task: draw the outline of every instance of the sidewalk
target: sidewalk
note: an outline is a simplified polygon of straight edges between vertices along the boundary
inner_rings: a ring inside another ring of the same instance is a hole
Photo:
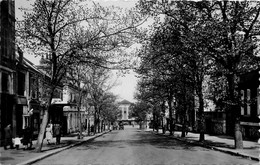
[[[4,148],[0,146],[0,164],[3,165],[13,165],[17,164],[22,165],[33,163],[44,158],[62,151],[72,147],[80,144],[84,142],[89,141],[103,135],[104,134],[111,131],[105,131],[101,133],[97,133],[96,135],[92,136],[85,136],[81,139],[78,139],[76,134],[63,137],[61,137],[61,144],[57,145],[55,145],[56,140],[55,138],[52,140],[53,144],[47,145],[47,143],[45,139],[43,144],[42,151],[43,152],[38,153],[34,150],[24,150],[21,148],[18,150],[14,149],[10,149],[4,150]],[[33,142],[33,146],[34,148],[37,141],[35,139]]]
[[[260,140],[257,142],[249,141],[245,141],[244,139],[243,144],[244,148],[242,149],[235,149],[234,146],[234,140],[232,137],[228,136],[221,136],[223,135],[218,136],[214,136],[206,134],[205,135],[205,140],[203,143],[199,141],[199,133],[195,133],[189,132],[187,136],[183,138],[180,131],[174,131],[174,135],[169,136],[169,131],[168,131],[164,134],[162,134],[162,130],[159,130],[159,132],[153,131],[152,129],[148,129],[148,131],[155,133],[159,135],[167,136],[175,139],[204,147],[215,150],[227,153],[233,155],[241,156],[250,159],[258,161],[260,161]]]

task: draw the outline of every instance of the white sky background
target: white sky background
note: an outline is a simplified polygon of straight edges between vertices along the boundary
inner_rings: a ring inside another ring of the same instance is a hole
[[[118,95],[118,100],[120,101],[124,99],[125,99],[131,102],[135,102],[134,97],[135,88],[137,83],[137,78],[134,76],[137,74],[130,70],[129,74],[125,74],[117,79],[117,83],[118,85],[114,87],[111,91],[116,95]],[[113,6],[118,6],[124,8],[129,8],[134,7],[137,0],[93,0],[96,2],[100,3],[101,5],[108,6],[115,5]],[[18,21],[22,19],[22,15],[23,13],[18,9],[21,8],[25,8],[30,6],[30,4],[34,1],[30,0],[15,0],[16,16],[16,17]],[[25,58],[26,58],[32,62],[37,65],[39,64],[39,60],[40,58],[33,55],[29,55],[25,53],[24,54]]]

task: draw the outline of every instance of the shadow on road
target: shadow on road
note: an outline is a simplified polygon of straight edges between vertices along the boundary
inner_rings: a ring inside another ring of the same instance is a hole
[[[133,133],[129,134],[128,138],[123,138],[119,140],[117,139],[111,140],[107,140],[106,136],[114,136],[111,134],[116,134],[119,132],[111,132],[102,137],[99,138],[94,140],[90,143],[85,143],[81,145],[83,146],[77,149],[79,150],[93,150],[105,147],[116,148],[125,148],[128,144],[128,146],[137,147],[141,147],[145,145],[151,145],[158,148],[179,150],[183,150],[196,151],[196,146],[191,145],[177,140],[167,138],[162,136],[158,136],[150,133],[139,130],[132,130]],[[207,149],[201,149],[200,147],[200,150],[209,150]]]

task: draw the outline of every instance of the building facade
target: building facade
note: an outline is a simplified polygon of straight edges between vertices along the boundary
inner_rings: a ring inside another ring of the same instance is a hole
[[[0,124],[1,131],[0,138],[0,145],[2,145],[4,141],[4,128],[9,124],[11,124],[13,136],[21,135],[25,127],[29,126],[32,130],[36,138],[38,134],[43,117],[43,113],[46,108],[47,101],[49,97],[48,90],[50,87],[50,77],[45,70],[46,65],[36,66],[27,59],[23,57],[23,52],[16,46],[15,41],[15,0],[0,0],[0,119],[1,117]],[[70,90],[67,95],[63,96],[65,90],[66,92],[67,85],[59,84],[56,88],[51,106],[49,122],[62,124],[64,133],[69,133],[79,129],[78,121],[80,117],[83,124],[88,120],[83,116],[86,116],[85,108],[81,107],[79,114],[75,98],[78,92],[78,91],[69,86],[69,88],[74,90]]]
[[[118,120],[124,122],[128,124],[131,124],[136,121],[135,120],[134,118],[129,118],[130,110],[129,106],[130,107],[132,103],[126,100],[124,100],[118,103],[119,104],[119,108],[121,111],[121,116],[120,114],[121,118]]]
[[[79,131],[80,127],[80,125],[83,129],[86,128],[88,121],[86,113],[86,104],[81,103],[81,108],[80,106],[78,110],[78,103],[77,103],[79,95],[78,94],[78,90],[74,87],[68,84],[65,84],[63,88],[63,99],[62,101],[66,106],[63,107],[64,116],[66,123],[66,129],[67,127],[66,133],[70,133]]]
[[[241,118],[240,122],[242,129],[242,133],[245,138],[254,139],[258,139],[260,138],[260,134],[258,130],[260,129],[260,69],[258,69],[247,73],[240,76],[240,82],[239,86],[242,104],[240,110],[241,114]]]
[[[15,110],[16,108],[16,88],[15,84],[17,83],[16,76],[16,68],[15,49],[16,51],[15,44],[15,0],[0,0],[0,112],[1,122],[0,120],[1,133],[0,137],[1,141],[1,145],[3,144],[4,134],[3,129],[9,124],[11,124],[14,134],[16,134],[17,127]]]
[[[257,69],[250,72],[245,73],[239,76],[238,88],[240,92],[240,100],[241,104],[239,109],[237,109],[240,113],[240,121],[242,133],[244,139],[258,139],[260,136],[259,130],[260,128],[260,75],[260,69]],[[208,111],[204,112],[205,116],[206,132],[212,134],[225,134],[233,136],[234,132],[234,123],[231,123],[232,114],[227,112],[220,109],[212,109],[212,111]]]

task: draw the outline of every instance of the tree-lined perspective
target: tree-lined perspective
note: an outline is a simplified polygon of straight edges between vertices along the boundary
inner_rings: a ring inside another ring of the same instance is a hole
[[[169,129],[170,133],[174,134],[174,124],[178,120],[172,116],[180,116],[184,137],[186,129],[190,126],[195,127],[200,133],[200,140],[204,141],[205,125],[204,114],[205,98],[210,99],[223,110],[235,117],[229,119],[233,125],[235,148],[243,148],[242,137],[239,121],[241,98],[238,89],[238,76],[247,71],[259,68],[260,61],[257,55],[259,48],[259,22],[260,2],[234,1],[151,1],[139,0],[135,8],[126,10],[116,7],[104,7],[96,2],[69,0],[54,0],[50,1],[36,0],[33,5],[33,10],[25,13],[24,20],[18,23],[17,34],[17,40],[21,49],[31,52],[37,56],[41,56],[46,65],[45,69],[50,78],[50,88],[45,90],[48,97],[38,139],[37,150],[41,151],[45,131],[49,118],[50,107],[55,89],[61,83],[71,83],[79,89],[79,96],[77,101],[78,109],[88,95],[88,102],[94,107],[95,121],[95,131],[99,130],[98,123],[101,116],[110,122],[115,121],[118,114],[118,108],[115,96],[109,92],[113,85],[108,83],[110,71],[114,69],[122,70],[133,69],[138,73],[139,80],[136,95],[137,103],[132,106],[134,117],[138,117],[139,121],[145,120],[145,114],[153,113],[154,121],[164,114],[167,108],[169,112],[170,125]],[[198,106],[198,120],[194,123],[189,123],[188,113],[194,111],[196,98]],[[143,45],[130,55],[124,50],[135,44]],[[149,17],[155,21],[149,26],[143,26]],[[205,83],[209,86],[210,92],[205,93]]]

